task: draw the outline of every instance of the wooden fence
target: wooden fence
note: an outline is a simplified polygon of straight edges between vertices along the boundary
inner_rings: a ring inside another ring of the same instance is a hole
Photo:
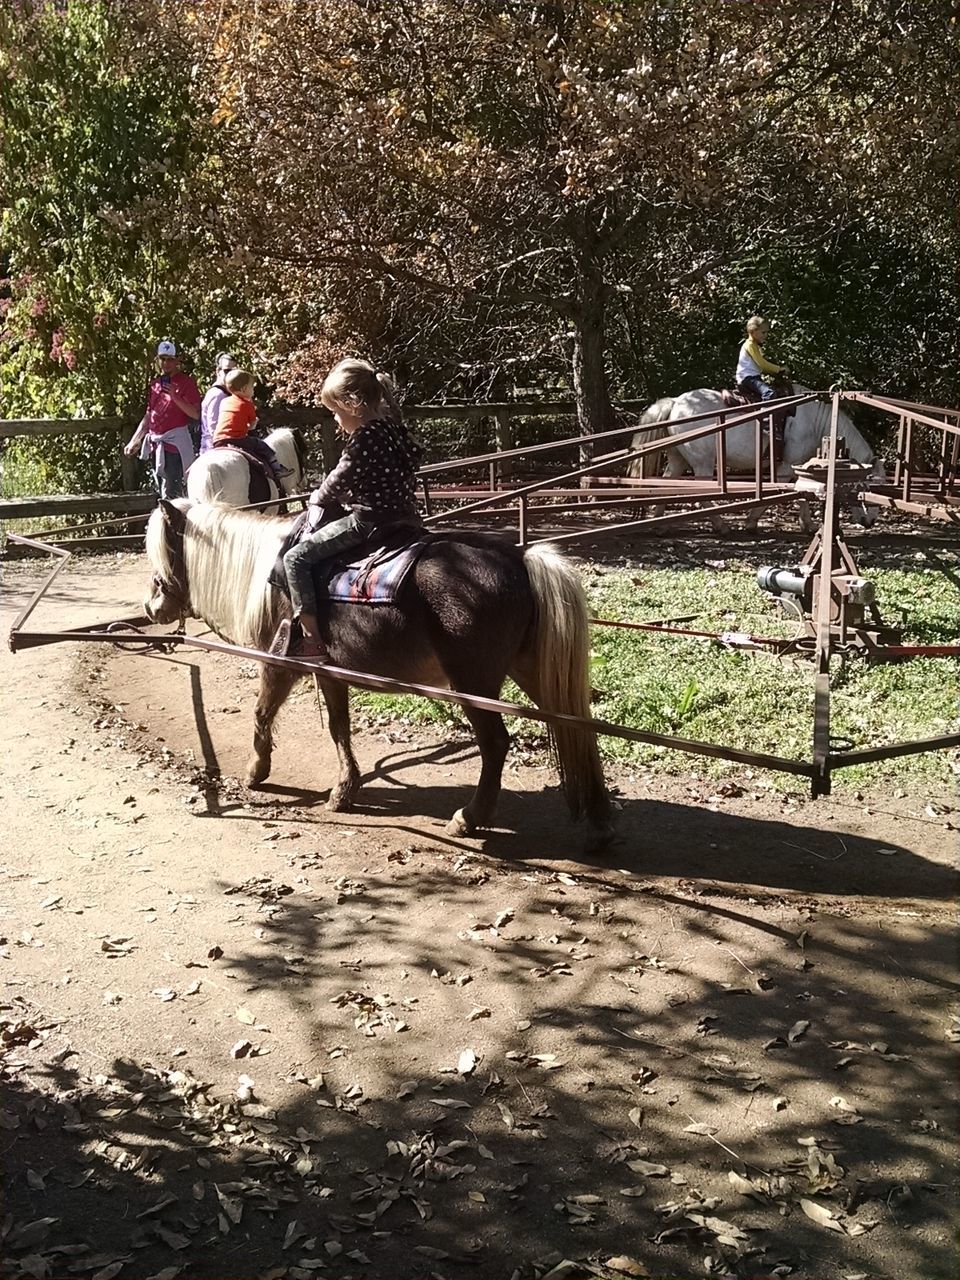
[[[0,498],[0,530],[9,521],[79,515],[134,515],[148,512],[156,503],[155,493],[142,491],[137,460],[123,455],[121,448],[134,429],[135,420],[115,417],[75,419],[26,419],[0,420],[0,443],[15,438],[114,433],[122,463],[122,491],[80,495],[55,494]],[[436,404],[404,406],[405,417],[413,422],[428,420],[458,422],[473,425],[486,421],[490,423],[489,438],[496,452],[515,451],[517,418],[574,418],[576,411],[572,400],[528,402],[486,402],[458,405]],[[337,456],[334,418],[323,409],[274,408],[264,413],[264,424],[270,428],[285,426],[301,429],[309,436],[314,436],[324,468],[330,468]],[[510,472],[511,459],[490,465],[489,483],[492,489]],[[645,401],[623,401],[618,407],[627,414],[639,413],[647,406]],[[427,466],[426,473],[456,468],[457,458]]]

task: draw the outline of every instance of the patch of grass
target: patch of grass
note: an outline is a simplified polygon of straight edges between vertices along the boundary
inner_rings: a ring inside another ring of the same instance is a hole
[[[797,759],[810,759],[813,721],[813,671],[809,661],[782,662],[767,656],[727,649],[711,642],[598,626],[593,628],[591,664],[596,716],[626,726]],[[790,637],[797,625],[767,603],[749,566],[730,562],[722,569],[668,569],[641,567],[631,571],[587,570],[583,579],[596,617],[643,622],[692,614],[697,618],[683,625],[706,631],[741,631],[766,636]],[[834,738],[848,738],[859,748],[955,732],[958,724],[958,667],[955,659],[922,658],[899,664],[873,665],[854,659],[834,673],[831,707]],[[892,623],[904,615],[906,643],[948,643],[960,639],[960,590],[939,571],[920,564],[897,570],[870,571],[884,619]],[[956,753],[940,752],[851,767],[835,776],[835,786],[856,786],[880,780],[947,783]],[[607,757],[682,772],[691,769],[716,777],[736,775],[739,765],[607,737],[600,740]],[[358,702],[373,719],[389,718],[453,728],[465,724],[456,708],[415,698],[358,695]],[[545,735],[536,723],[515,721],[509,726],[515,738],[532,745]],[[526,701],[509,682],[502,695],[509,701]],[[778,773],[770,778],[796,790],[797,780]]]

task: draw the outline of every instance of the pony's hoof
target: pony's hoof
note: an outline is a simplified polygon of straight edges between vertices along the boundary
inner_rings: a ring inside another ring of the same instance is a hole
[[[607,851],[616,838],[616,830],[613,823],[607,823],[590,828],[584,842],[584,851],[586,855],[591,856],[599,855]]]
[[[446,827],[446,834],[456,837],[465,837],[474,834],[476,830],[475,824],[467,816],[464,809],[458,809]]]
[[[245,783],[248,788],[255,789],[265,782],[269,775],[271,766],[269,762],[263,762],[255,761],[248,766],[245,778]]]
[[[326,809],[331,812],[347,812],[353,808],[354,800],[354,793],[351,791],[346,791],[336,790],[331,794],[326,803]]]

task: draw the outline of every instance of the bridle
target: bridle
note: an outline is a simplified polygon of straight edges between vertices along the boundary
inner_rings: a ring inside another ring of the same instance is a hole
[[[168,535],[176,539],[177,544],[174,556],[174,571],[170,578],[165,578],[159,571],[155,571],[152,577],[152,588],[166,597],[177,607],[182,620],[189,612],[189,593],[186,585],[185,560],[183,544],[183,531],[173,530],[168,527]]]
[[[166,579],[158,572],[154,572],[152,579],[152,587],[176,604],[182,616],[188,612],[188,597],[186,591],[176,579]]]

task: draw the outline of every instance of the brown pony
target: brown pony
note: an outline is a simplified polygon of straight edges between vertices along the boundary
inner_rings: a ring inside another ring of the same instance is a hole
[[[450,532],[430,541],[401,589],[396,605],[325,604],[320,615],[324,641],[335,666],[495,699],[509,675],[542,710],[582,717],[590,716],[588,665],[589,625],[584,594],[576,571],[557,550],[543,544],[524,550],[495,535]],[[266,651],[281,619],[291,613],[288,599],[267,580],[292,521],[210,504],[162,501],[147,526],[147,553],[154,575],[144,610],[153,621],[164,623],[191,616],[200,618],[227,642]],[[586,816],[597,843],[610,837],[610,809],[595,734],[559,725],[552,731],[563,787],[574,817]],[[475,793],[448,825],[450,834],[466,835],[492,822],[509,738],[500,714],[468,707],[463,710],[474,729],[483,764]],[[322,667],[317,669],[341,772],[327,804],[333,810],[349,809],[359,791],[360,775],[351,747],[348,689],[342,682],[322,679]],[[256,708],[253,752],[246,780],[253,787],[267,779],[271,765],[273,721],[300,673],[264,663]]]

